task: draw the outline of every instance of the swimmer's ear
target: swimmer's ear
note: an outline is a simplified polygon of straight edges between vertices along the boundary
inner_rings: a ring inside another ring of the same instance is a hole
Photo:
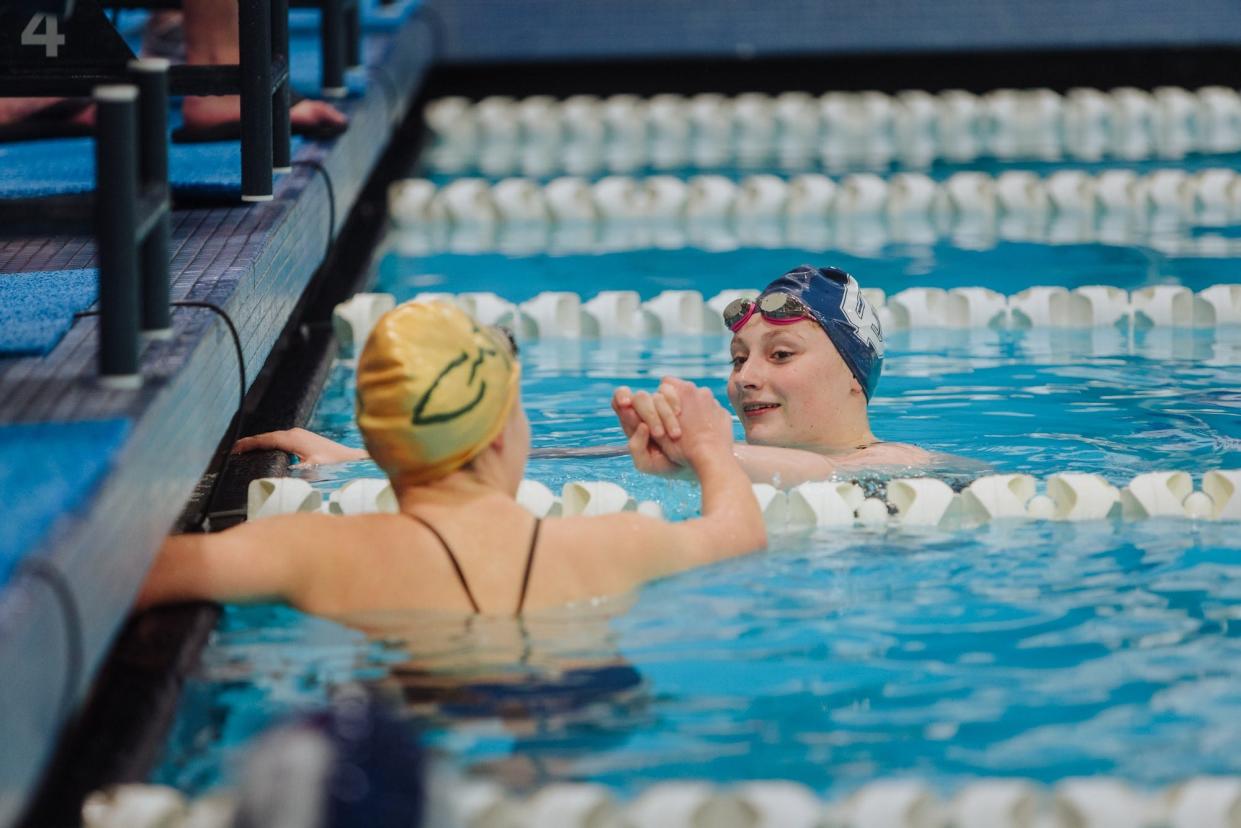
[[[864,396],[864,390],[856,378],[850,373],[849,377],[850,383],[850,393],[853,395],[860,395]]]

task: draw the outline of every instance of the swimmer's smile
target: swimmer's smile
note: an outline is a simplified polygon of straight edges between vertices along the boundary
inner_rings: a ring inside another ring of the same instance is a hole
[[[745,417],[750,418],[755,418],[776,410],[781,407],[778,403],[766,402],[748,402],[742,404],[742,411]]]

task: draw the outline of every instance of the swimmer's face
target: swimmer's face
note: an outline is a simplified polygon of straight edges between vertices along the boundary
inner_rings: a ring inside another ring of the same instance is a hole
[[[758,445],[810,448],[834,442],[837,438],[833,433],[846,406],[856,405],[856,396],[862,394],[862,389],[820,326],[812,320],[774,326],[756,313],[732,339],[730,350],[732,368],[727,385],[728,397],[743,426],[747,442]]]

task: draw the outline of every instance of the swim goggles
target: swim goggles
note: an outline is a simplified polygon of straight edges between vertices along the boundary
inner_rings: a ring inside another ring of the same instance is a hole
[[[724,324],[734,333],[738,332],[757,311],[768,322],[774,324],[788,324],[812,317],[810,311],[800,299],[788,293],[774,291],[760,296],[757,301],[749,298],[738,298],[729,303],[723,310]]]
[[[510,356],[516,358],[519,354],[519,347],[514,332],[506,326],[502,325],[490,325],[485,327],[497,342],[503,344],[507,349]]]

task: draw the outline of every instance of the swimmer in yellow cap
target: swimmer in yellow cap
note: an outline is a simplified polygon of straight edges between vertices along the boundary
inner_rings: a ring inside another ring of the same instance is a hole
[[[764,547],[765,528],[747,477],[733,456],[730,417],[707,390],[679,380],[668,387],[679,403],[680,447],[702,486],[702,517],[676,524],[634,513],[538,520],[514,501],[530,449],[530,428],[519,398],[520,367],[511,344],[500,331],[479,326],[465,313],[447,304],[410,302],[382,316],[358,360],[357,417],[368,451],[392,481],[400,512],[344,517],[302,513],[259,520],[216,534],[175,536],[166,540],[138,597],[138,606],[189,600],[251,601],[283,600],[307,612],[339,617],[367,611],[436,609],[507,615],[625,591],[648,580]],[[644,451],[651,435],[644,424],[630,437],[633,451]]]

